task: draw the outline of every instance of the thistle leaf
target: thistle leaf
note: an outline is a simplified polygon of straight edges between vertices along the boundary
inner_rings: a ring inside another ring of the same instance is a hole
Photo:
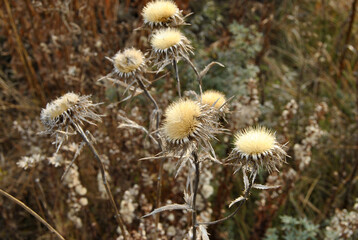
[[[273,189],[281,187],[278,185],[273,185],[271,186],[259,184],[253,184],[252,187],[253,188],[264,190],[269,189]]]
[[[164,211],[181,210],[185,210],[192,211],[192,209],[189,205],[185,204],[170,204],[172,205],[167,205],[156,209],[152,211],[152,212],[148,214],[143,216],[142,218],[144,218]]]
[[[230,207],[238,202],[245,200],[245,197],[241,196],[231,202],[229,206],[229,208],[232,208]]]

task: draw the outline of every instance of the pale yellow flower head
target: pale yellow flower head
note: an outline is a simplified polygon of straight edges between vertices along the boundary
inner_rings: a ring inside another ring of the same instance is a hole
[[[142,14],[144,20],[144,24],[150,26],[150,27],[167,26],[171,25],[174,26],[179,25],[184,23],[184,19],[183,18],[182,13],[174,2],[169,0],[156,0],[158,1],[153,1],[148,3],[143,9]]]
[[[145,21],[149,22],[153,22],[157,23],[162,22],[166,22],[170,19],[169,18],[174,16],[175,14],[179,13],[179,9],[173,1],[170,1],[161,0],[157,1],[149,2],[144,8],[142,12],[143,17]]]
[[[202,103],[214,108],[218,109],[222,107],[226,102],[226,99],[224,94],[218,91],[212,90],[206,90],[202,95]]]
[[[245,154],[250,155],[255,155],[267,153],[273,150],[277,142],[275,137],[273,133],[269,130],[263,127],[258,127],[254,128],[249,128],[242,131],[236,134],[234,144],[236,149]]]
[[[158,50],[162,50],[163,51],[174,46],[179,45],[183,37],[182,33],[177,29],[171,28],[168,28],[157,31],[152,37],[150,42],[153,48]]]
[[[167,138],[173,141],[187,139],[190,135],[194,133],[199,123],[198,118],[201,114],[201,110],[199,105],[197,102],[190,100],[180,100],[174,103],[168,107],[165,113],[164,131]]]
[[[159,66],[159,71],[169,64],[174,60],[178,61],[181,57],[188,58],[189,54],[193,54],[192,49],[193,49],[189,40],[183,35],[181,31],[175,28],[165,28],[154,31],[151,37],[150,42],[152,48],[150,58],[153,62],[155,66]]]
[[[115,70],[119,75],[120,77],[124,77],[126,78],[135,76],[135,74],[140,73],[144,70],[145,64],[145,58],[143,54],[140,50],[133,48],[128,48],[130,49],[126,49],[122,52],[118,51],[112,59],[114,66]]]
[[[229,159],[238,161],[240,167],[244,166],[248,167],[254,171],[258,170],[259,166],[265,166],[269,171],[274,170],[278,171],[277,166],[284,162],[287,155],[283,148],[285,146],[280,145],[277,141],[274,133],[266,128],[259,126],[257,127],[250,127],[242,130],[235,135],[234,144],[234,148],[232,152],[229,157]]]

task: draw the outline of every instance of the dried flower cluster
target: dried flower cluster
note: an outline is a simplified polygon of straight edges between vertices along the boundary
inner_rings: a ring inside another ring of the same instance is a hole
[[[298,143],[294,145],[295,158],[299,162],[299,166],[300,170],[302,170],[307,166],[308,166],[311,160],[311,154],[312,156],[311,150],[313,147],[317,145],[319,140],[324,133],[320,128],[318,124],[319,120],[324,117],[328,110],[328,106],[324,101],[316,106],[314,114],[311,116],[309,120],[309,124],[306,128],[305,134],[305,138],[303,139],[301,144]]]
[[[326,227],[326,235],[325,240],[333,240],[340,239],[344,240],[353,239],[358,236],[358,197],[354,206],[352,210],[348,211],[345,209],[342,210],[336,209],[335,214],[330,220],[329,226]]]

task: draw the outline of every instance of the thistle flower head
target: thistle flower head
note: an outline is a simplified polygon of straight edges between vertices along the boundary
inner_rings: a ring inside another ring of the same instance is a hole
[[[146,63],[145,58],[143,54],[140,50],[133,48],[127,48],[129,49],[125,49],[123,52],[119,51],[118,51],[112,59],[115,71],[119,76],[127,79],[128,78],[134,78],[137,76],[142,74],[142,73],[145,69]]]
[[[197,127],[199,123],[198,118],[201,113],[200,105],[196,102],[191,100],[181,100],[169,106],[165,113],[165,119],[164,130],[165,134],[170,141],[180,141],[187,138],[192,134],[193,134]]]
[[[169,0],[156,0],[158,1],[153,1],[148,3],[143,9],[142,14],[144,20],[144,24],[147,25],[152,28],[154,27],[163,26],[173,26],[180,25],[184,23],[184,19],[183,18],[182,13],[174,2]]]
[[[46,127],[45,131],[41,132],[43,134],[53,134],[57,137],[55,143],[58,148],[56,149],[58,150],[62,143],[69,133],[69,131],[75,127],[83,124],[83,122],[87,122],[91,124],[95,124],[91,121],[101,121],[100,115],[98,115],[92,110],[99,104],[93,104],[91,100],[89,100],[90,96],[81,96],[74,93],[68,93],[47,104],[46,108],[42,109],[40,118],[42,123]]]
[[[212,150],[210,143],[210,141],[216,133],[220,132],[220,128],[215,119],[212,109],[209,109],[202,105],[197,101],[180,99],[169,106],[166,110],[164,115],[165,117],[164,123],[161,129],[161,134],[165,141],[166,152],[170,152],[182,155],[194,148],[202,147],[207,149],[208,151]]]
[[[226,99],[224,94],[218,91],[214,90],[206,90],[202,95],[202,103],[214,108],[218,110],[226,103]]]
[[[284,162],[287,155],[283,148],[285,148],[277,142],[275,135],[273,132],[264,127],[250,127],[239,132],[235,136],[234,144],[234,148],[232,152],[229,157],[229,159],[237,160],[239,163],[239,167],[243,166],[251,168],[252,171],[256,172],[260,166],[264,166],[270,171],[274,170],[278,171],[277,166],[281,165]]]
[[[155,31],[150,39],[150,43],[152,48],[151,52],[150,59],[153,60],[155,66],[159,66],[160,70],[159,71],[174,60],[177,61],[183,57],[187,58],[190,53],[192,53],[192,47],[190,42],[178,29],[172,28],[166,28],[164,29],[160,29]]]

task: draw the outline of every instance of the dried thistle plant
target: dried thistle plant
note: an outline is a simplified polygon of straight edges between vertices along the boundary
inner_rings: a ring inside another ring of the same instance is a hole
[[[57,148],[56,152],[58,151],[64,141],[68,136],[73,134],[77,127],[80,127],[85,122],[92,124],[94,124],[93,120],[94,121],[100,122],[102,117],[94,112],[94,108],[100,104],[94,104],[90,99],[89,101],[90,96],[80,96],[74,93],[67,93],[61,97],[47,104],[46,108],[42,109],[41,114],[41,120],[46,129],[39,134],[48,134],[55,135],[55,144]]]
[[[105,174],[106,171],[102,161],[93,145],[93,140],[88,137],[88,133],[86,134],[82,128],[83,122],[94,124],[91,120],[101,121],[100,115],[96,114],[93,108],[99,104],[93,104],[91,100],[89,100],[90,96],[82,96],[72,93],[68,93],[46,105],[46,108],[41,111],[41,120],[47,129],[41,133],[48,134],[55,134],[56,140],[57,152],[64,140],[71,134],[79,134],[90,149],[98,163],[101,171],[103,183],[116,216],[116,219],[122,231],[124,239],[126,239],[126,233],[124,224],[109,187]],[[65,172],[66,175],[76,157],[74,159]],[[75,216],[73,213],[68,216]]]

